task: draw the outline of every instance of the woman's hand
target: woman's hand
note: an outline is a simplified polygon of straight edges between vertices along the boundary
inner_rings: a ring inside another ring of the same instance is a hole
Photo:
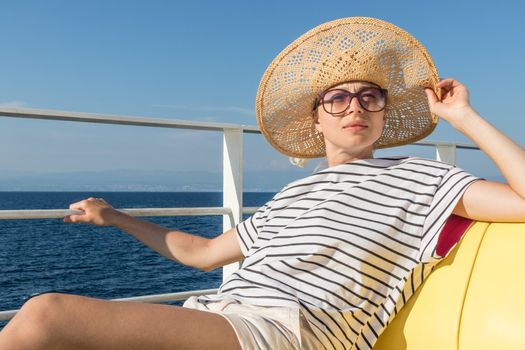
[[[441,98],[438,98],[432,89],[428,88],[424,89],[427,96],[431,112],[439,116],[451,124],[454,128],[460,128],[461,124],[467,115],[473,111],[469,101],[469,96],[468,89],[458,81],[454,79],[449,78],[440,81],[436,86],[440,90]]]
[[[115,225],[116,221],[120,214],[120,212],[115,209],[101,198],[96,198],[90,197],[90,198],[71,204],[69,208],[72,210],[78,210],[84,212],[83,214],[74,214],[64,218],[64,222],[73,223],[83,223],[92,224],[100,226],[110,226]]]

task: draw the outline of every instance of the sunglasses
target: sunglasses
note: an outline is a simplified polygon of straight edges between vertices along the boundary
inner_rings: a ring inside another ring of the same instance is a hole
[[[353,98],[357,97],[359,103],[364,110],[371,112],[378,112],[382,110],[386,107],[387,97],[387,90],[376,87],[365,87],[354,93],[353,93],[343,89],[333,89],[323,92],[318,99],[316,106],[322,105],[323,109],[328,113],[335,116],[344,114],[348,109]]]

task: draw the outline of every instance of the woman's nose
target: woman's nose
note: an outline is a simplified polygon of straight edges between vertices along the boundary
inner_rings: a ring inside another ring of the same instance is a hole
[[[349,106],[347,112],[348,113],[352,112],[361,113],[365,110],[363,108],[361,105],[357,96],[353,96],[350,101],[349,104]]]

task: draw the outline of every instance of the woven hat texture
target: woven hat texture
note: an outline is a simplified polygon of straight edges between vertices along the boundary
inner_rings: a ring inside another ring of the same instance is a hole
[[[314,28],[301,36],[282,51],[271,63],[261,79],[256,100],[257,121],[263,134],[272,146],[285,155],[293,157],[312,158],[325,156],[324,136],[315,129],[312,114],[316,98],[327,89],[347,81],[360,80],[372,82],[388,90],[388,96],[383,134],[374,144],[375,148],[393,147],[414,142],[430,134],[437,124],[438,116],[431,114],[423,87],[431,87],[437,94],[436,84],[440,80],[431,57],[421,43],[407,32],[392,24],[378,19],[363,17],[351,17],[332,21]]]

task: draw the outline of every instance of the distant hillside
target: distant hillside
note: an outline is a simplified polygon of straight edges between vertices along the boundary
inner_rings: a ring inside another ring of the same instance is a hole
[[[102,191],[222,191],[222,173],[217,172],[193,171],[183,171],[179,172],[159,171],[115,170],[111,171],[39,173],[6,172],[0,173],[0,191],[89,191],[93,190]],[[280,190],[284,185],[309,174],[304,170],[295,169],[288,171],[277,171],[247,172],[244,176],[244,191],[263,192]]]

